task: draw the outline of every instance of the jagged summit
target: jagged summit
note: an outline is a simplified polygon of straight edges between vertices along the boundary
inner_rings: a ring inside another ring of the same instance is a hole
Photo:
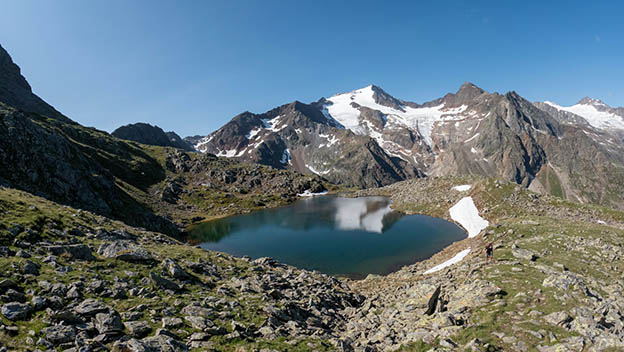
[[[464,82],[460,87],[455,95],[458,96],[469,98],[474,98],[484,93],[485,93],[485,91],[471,82]]]
[[[33,93],[30,85],[21,73],[21,69],[14,62],[6,50],[0,44],[0,102],[24,111],[32,112],[66,122],[72,121],[66,117]]]
[[[578,105],[590,105],[599,107],[600,106],[605,107],[609,107],[609,106],[599,99],[591,98],[587,96],[583,98],[576,103]]]

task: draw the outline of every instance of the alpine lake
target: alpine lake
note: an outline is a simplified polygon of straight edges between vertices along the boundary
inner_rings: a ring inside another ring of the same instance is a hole
[[[397,270],[401,267],[430,257],[452,243],[467,237],[466,232],[455,224],[442,219],[421,215],[406,215],[393,211],[390,207],[390,199],[382,197],[342,198],[329,195],[305,198],[285,207],[262,210],[243,215],[233,216],[197,224],[187,232],[188,240],[206,249],[220,251],[241,257],[248,256],[252,258],[271,257],[283,263],[310,270],[315,270],[330,275],[361,279],[370,274],[384,275]]]

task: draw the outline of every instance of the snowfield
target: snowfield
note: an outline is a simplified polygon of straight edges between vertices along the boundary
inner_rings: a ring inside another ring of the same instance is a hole
[[[456,186],[452,187],[452,189],[458,191],[462,192],[467,191],[471,189],[471,185],[458,185],[460,186]]]
[[[489,222],[481,217],[480,216],[478,210],[475,205],[472,197],[464,197],[459,202],[449,209],[450,217],[464,228],[468,233],[469,238],[475,237],[482,230],[488,226]]]
[[[561,106],[549,101],[543,102],[559,110],[570,112],[580,116],[586,120],[591,126],[600,129],[619,129],[624,130],[624,118],[606,111],[599,111],[594,105],[578,104],[568,107]]]
[[[477,209],[472,198],[470,197],[465,197],[448,210],[452,219],[457,222],[468,231],[468,237],[471,238],[477,235],[485,228],[489,225],[488,221],[480,217]],[[424,274],[429,274],[435,272],[459,262],[470,252],[471,248],[468,248],[458,253],[452,258],[425,271]],[[453,189],[460,191],[465,191],[470,189],[470,185],[453,186]]]
[[[428,274],[436,272],[442,269],[457,263],[459,262],[470,252],[471,248],[466,248],[468,249],[463,250],[450,259],[425,271],[424,274]]]
[[[445,108],[443,104],[438,106],[433,107],[413,108],[405,105],[398,109],[381,105],[375,102],[372,84],[364,88],[347,93],[335,95],[327,99],[332,103],[325,106],[328,115],[346,128],[357,134],[363,135],[371,133],[370,129],[362,124],[360,118],[360,112],[358,108],[353,106],[355,104],[377,110],[386,115],[388,124],[397,124],[413,129],[417,129],[430,147],[432,144],[431,131],[435,122],[443,120],[454,120],[458,118],[457,116],[465,111],[467,107],[466,105],[452,109]]]
[[[309,190],[305,190],[303,193],[297,194],[298,196],[303,197],[312,197],[317,196],[324,195],[328,193],[328,191],[318,192],[319,193],[314,193]]]

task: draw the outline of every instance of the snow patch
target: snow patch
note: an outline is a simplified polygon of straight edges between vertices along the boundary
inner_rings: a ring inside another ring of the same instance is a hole
[[[227,158],[234,157],[239,157],[243,155],[245,151],[246,150],[241,150],[240,152],[235,149],[231,149],[231,150],[224,151],[220,151],[217,155],[217,156],[222,157],[229,157]]]
[[[286,123],[282,124],[284,125],[278,126],[281,121],[280,122],[281,116],[282,115],[279,115],[272,119],[270,119],[262,120],[263,123],[265,127],[271,131],[276,132],[278,132],[287,127]]]
[[[250,131],[246,136],[247,139],[251,139],[253,138],[261,132],[262,130],[261,128],[257,128]]]
[[[303,197],[312,197],[317,196],[324,195],[328,193],[328,191],[325,191],[314,193],[309,190],[306,190],[302,193],[298,194],[298,196]]]
[[[472,186],[470,185],[460,185],[452,187],[452,189],[458,191],[462,192],[470,190]]]
[[[425,271],[424,274],[430,274],[438,271],[450,266],[459,262],[470,252],[471,248],[466,248],[468,249],[463,250],[450,259]]]
[[[290,163],[290,153],[288,148],[286,148],[283,152],[282,157],[280,161],[281,164],[286,164],[287,162]]]
[[[478,210],[475,205],[472,197],[464,197],[459,202],[449,209],[450,217],[464,228],[468,233],[468,237],[471,238],[476,236],[489,225],[488,221],[480,217]]]
[[[331,172],[331,170],[323,171],[319,171],[313,168],[311,165],[305,164],[305,167],[312,172],[318,175],[325,175]]]

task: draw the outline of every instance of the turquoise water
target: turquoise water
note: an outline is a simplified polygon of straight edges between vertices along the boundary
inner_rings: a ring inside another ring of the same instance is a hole
[[[362,278],[369,274],[387,274],[401,267],[427,258],[452,243],[466,237],[465,232],[456,225],[442,219],[421,215],[406,216],[390,210],[390,199],[383,197],[343,198],[331,196],[322,196],[298,201],[289,206],[259,211],[250,214],[230,217],[200,224],[193,228],[189,233],[190,238],[204,248],[229,253],[237,256],[272,257],[281,262],[310,270],[317,270],[326,274]]]

